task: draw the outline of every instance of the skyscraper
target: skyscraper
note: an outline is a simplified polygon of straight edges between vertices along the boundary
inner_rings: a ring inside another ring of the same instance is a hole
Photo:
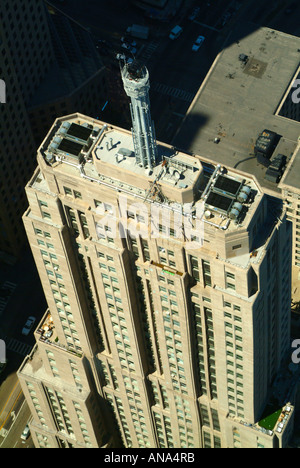
[[[0,73],[0,78],[4,80],[6,87],[6,102],[0,105],[0,135],[1,143],[0,166],[1,191],[0,198],[0,259],[3,253],[13,256],[19,251],[25,239],[24,230],[21,217],[26,205],[24,186],[35,165],[34,157],[35,145],[27,112],[27,106],[33,94],[34,90],[39,84],[44,74],[48,71],[53,55],[49,45],[50,36],[48,28],[44,27],[46,20],[46,14],[44,2],[31,2],[7,1],[0,4],[0,54],[1,58]]]
[[[254,29],[252,23],[241,24],[234,30],[230,40],[230,44],[219,53],[205,80],[201,86],[183,121],[182,125],[171,143],[197,155],[201,151],[209,158],[254,175],[265,191],[285,199],[289,219],[293,224],[293,277],[295,286],[300,278],[300,212],[299,193],[300,189],[299,176],[299,136],[300,132],[299,97],[299,60],[300,38],[289,34],[264,27]],[[257,139],[266,129],[276,135],[275,146],[268,155],[265,167],[259,161],[254,149]],[[197,121],[198,115],[205,115],[206,119],[199,128]],[[279,159],[283,161],[271,175]],[[211,145],[216,137],[221,144]],[[299,295],[295,294],[294,300],[299,300]],[[268,73],[272,67],[273,73]]]
[[[56,116],[75,110],[88,111],[94,116],[104,102],[104,98],[107,94],[104,67],[88,32],[70,19],[48,6],[50,13],[44,0],[25,2],[18,0],[0,2],[0,79],[5,82],[6,98],[5,103],[0,103],[0,135],[1,143],[0,166],[1,191],[0,196],[0,259],[14,261],[22,251],[26,238],[21,217],[27,205],[24,187],[35,166],[34,154],[38,145]]]
[[[19,370],[19,379],[32,412],[31,430],[36,447],[113,447],[122,444],[126,447],[192,448],[205,447],[286,447],[292,434],[295,396],[292,371],[281,383],[276,376],[286,372],[290,357],[291,231],[281,200],[266,195],[254,177],[210,161],[201,156],[190,156],[162,143],[156,143],[156,158],[150,169],[139,162],[136,143],[130,132],[80,114],[72,114],[56,120],[38,151],[38,166],[26,189],[29,205],[23,219],[49,307],[35,332],[36,345]]]

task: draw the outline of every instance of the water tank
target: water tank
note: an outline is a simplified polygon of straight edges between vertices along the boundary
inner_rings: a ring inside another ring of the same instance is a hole
[[[232,208],[229,213],[229,217],[236,220],[239,216],[242,210],[242,204],[238,202],[235,202],[232,207]]]
[[[248,197],[249,196],[245,193],[241,191],[238,195],[237,198],[238,201],[242,203],[245,203],[247,201]]]
[[[249,199],[251,192],[251,188],[249,186],[245,185],[244,185],[241,190],[237,198],[238,200],[239,201],[243,203]]]
[[[52,163],[54,160],[54,155],[51,153],[45,153],[45,158],[48,163]]]

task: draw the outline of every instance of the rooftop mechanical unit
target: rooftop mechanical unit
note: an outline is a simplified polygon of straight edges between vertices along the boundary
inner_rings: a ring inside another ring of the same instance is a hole
[[[86,143],[91,135],[93,130],[92,128],[87,127],[74,123],[72,123],[67,131],[66,135],[77,140],[81,141]]]
[[[66,138],[63,138],[60,143],[57,149],[59,151],[67,154],[72,156],[76,158],[78,158],[80,154],[83,149],[84,145],[70,140]]]
[[[219,212],[227,216],[228,216],[229,213],[234,201],[233,199],[211,191],[208,196],[205,203],[206,207]]]
[[[82,125],[72,122],[64,122],[60,127],[58,131],[55,135],[46,151],[45,156],[48,163],[52,163],[55,159],[55,154],[64,160],[68,160],[75,164],[80,164],[84,159],[85,155],[91,146],[97,132],[94,130],[92,125]]]
[[[279,141],[279,135],[272,131],[265,129],[257,138],[254,150],[258,162],[263,165],[267,167],[270,165],[269,160],[277,145]]]
[[[222,194],[231,198],[236,198],[239,191],[240,191],[241,187],[244,183],[227,177],[222,175],[219,175],[215,182],[212,190],[215,192]]]
[[[271,161],[271,162],[267,170],[265,175],[265,179],[275,183],[278,183],[284,171],[286,165],[286,161],[287,159],[285,155],[279,154]]]
[[[205,201],[205,206],[207,210],[218,213],[231,219],[236,220],[239,218],[242,212],[244,204],[248,202],[251,194],[251,188],[245,184],[245,180],[240,181],[220,174],[213,183],[211,188]]]

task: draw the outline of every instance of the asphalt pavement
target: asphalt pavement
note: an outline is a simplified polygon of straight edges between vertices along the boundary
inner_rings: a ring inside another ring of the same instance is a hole
[[[21,443],[20,447],[26,447],[19,441],[21,433],[14,436],[14,431],[10,432],[14,425],[15,428],[15,421],[24,405],[26,405],[16,373],[25,357],[33,347],[35,340],[32,332],[26,337],[22,335],[22,328],[28,316],[33,315],[39,320],[45,312],[46,308],[46,302],[35,265],[29,248],[24,250],[22,258],[14,265],[0,264],[0,291],[2,291],[0,305],[0,338],[5,341],[7,365],[4,370],[0,375],[0,444],[9,433],[11,438],[4,441],[8,449],[10,444]],[[22,431],[27,423],[21,418]]]

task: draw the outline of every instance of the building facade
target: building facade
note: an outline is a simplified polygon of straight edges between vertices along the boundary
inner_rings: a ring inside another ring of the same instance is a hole
[[[0,165],[1,169],[0,220],[0,258],[10,258],[18,253],[26,238],[22,221],[22,214],[26,206],[24,187],[36,163],[34,156],[36,148],[27,111],[27,106],[36,88],[49,68],[53,55],[49,46],[50,36],[49,29],[45,27],[46,17],[46,11],[43,2],[30,2],[9,1],[0,3],[0,54],[1,58],[0,73],[0,78],[4,80],[6,87],[6,102],[0,105],[0,118],[1,128],[0,132],[1,144]]]
[[[255,176],[264,191],[286,200],[289,220],[293,223],[294,240],[293,263],[294,283],[299,280],[299,219],[298,196],[300,188],[299,181],[299,137],[300,133],[299,118],[299,54],[300,42],[299,37],[268,28],[253,28],[253,24],[244,23],[238,25],[234,30],[228,45],[219,53],[193,101],[172,144],[194,154],[201,152],[208,158],[238,168],[242,171]],[[258,136],[266,129],[278,135],[276,145],[272,150],[265,167],[255,154],[255,146]],[[268,166],[282,156],[286,159],[286,165],[280,174],[272,180],[267,177]],[[206,115],[206,121],[199,127],[197,119],[198,115]],[[220,144],[212,145],[216,137]]]
[[[283,199],[285,200],[288,218],[293,227],[293,244],[292,263],[294,270],[294,277],[300,280],[300,198],[299,173],[300,165],[299,158],[300,154],[299,152],[300,146],[299,141],[297,146],[291,157],[284,174],[279,184],[279,188],[281,189]]]
[[[31,430],[36,447],[114,447],[155,448],[286,447],[292,434],[294,408],[293,375],[288,374],[284,388],[277,383],[277,374],[286,372],[290,360],[291,228],[280,200],[266,195],[254,177],[213,163],[199,156],[190,156],[160,142],[157,146],[157,163],[150,169],[136,162],[133,138],[130,132],[79,114],[73,114],[56,120],[38,151],[38,166],[26,188],[29,206],[23,218],[27,234],[48,304],[48,309],[35,331],[36,345],[17,373],[32,413]],[[273,416],[272,423],[265,424],[265,410]]]
[[[95,117],[105,102],[107,92],[104,67],[88,32],[49,6],[42,0],[24,2],[13,0],[1,2],[0,9],[0,78],[5,84],[5,104],[1,98],[0,127],[1,148],[0,161],[1,172],[0,215],[0,260],[12,262],[19,256],[26,242],[26,237],[22,220],[22,214],[26,208],[27,202],[24,187],[36,164],[34,156],[36,149],[46,134],[54,119],[58,116],[79,110],[90,113]]]

